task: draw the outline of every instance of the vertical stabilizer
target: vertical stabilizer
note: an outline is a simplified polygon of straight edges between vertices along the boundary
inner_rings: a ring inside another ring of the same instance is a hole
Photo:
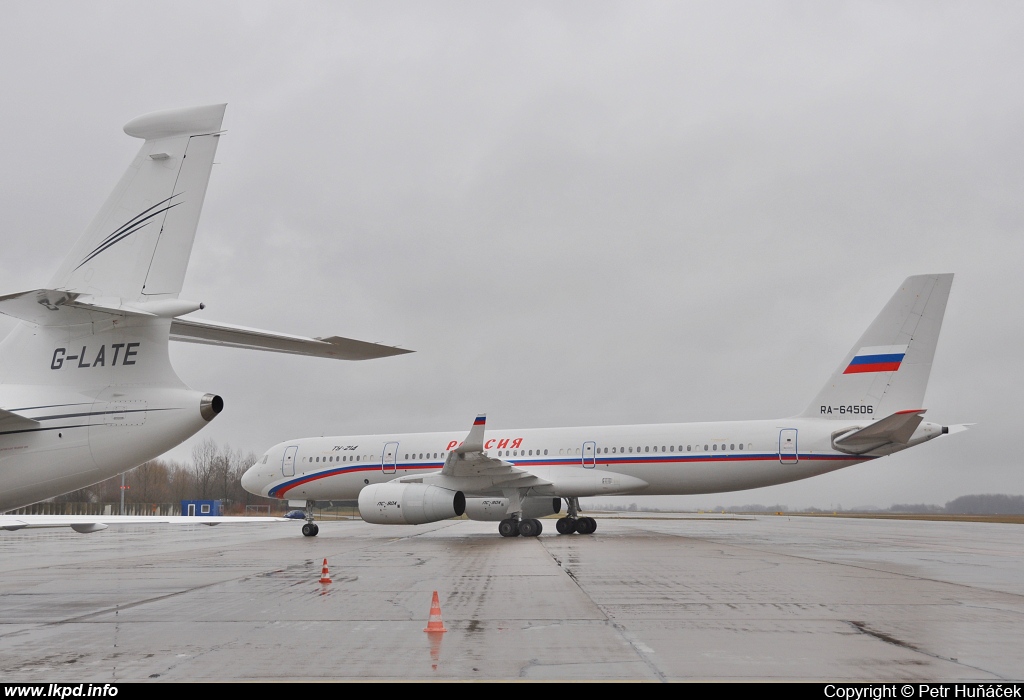
[[[130,121],[123,129],[128,135],[146,140],[115,189],[55,275],[50,287],[100,297],[136,301],[177,297],[181,289],[210,175],[218,138],[226,105],[220,104],[152,113]]]
[[[923,408],[923,401],[949,293],[953,279],[953,274],[935,274],[908,277],[840,365],[812,403],[802,415],[827,418],[881,418],[899,411]]]

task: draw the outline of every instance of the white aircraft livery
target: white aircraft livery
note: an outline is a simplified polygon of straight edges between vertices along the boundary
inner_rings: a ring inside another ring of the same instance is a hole
[[[222,397],[190,389],[177,377],[169,361],[168,340],[354,360],[401,354],[407,350],[337,337],[309,338],[183,317],[206,307],[179,297],[211,171],[226,104],[154,112],[128,122],[123,131],[145,142],[105,204],[68,255],[48,287],[0,296],[0,312],[21,321],[0,345],[0,513],[85,487],[126,471],[169,450],[201,429],[223,409]],[[109,523],[139,521],[135,518],[69,516],[61,517],[0,515],[0,528],[70,525],[80,532],[99,530]],[[219,522],[220,518],[184,518],[189,522]]]
[[[242,486],[252,494],[307,502],[306,536],[319,532],[310,514],[315,500],[357,500],[364,521],[382,524],[421,524],[466,514],[470,519],[499,521],[498,530],[505,537],[540,535],[540,517],[560,513],[563,500],[568,512],[555,523],[559,534],[593,534],[597,525],[593,518],[580,516],[579,497],[703,494],[750,489],[803,479],[897,452],[946,434],[966,429],[967,425],[944,426],[924,421],[922,404],[953,274],[912,276],[904,282],[805,411],[796,417],[772,420],[485,431],[485,416],[478,416],[467,435],[455,432],[308,438],[281,443],[272,448],[242,476]]]

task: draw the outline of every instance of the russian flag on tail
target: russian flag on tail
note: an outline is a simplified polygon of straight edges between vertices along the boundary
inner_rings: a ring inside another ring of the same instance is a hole
[[[858,373],[889,372],[898,370],[905,356],[908,346],[903,344],[896,346],[886,346],[864,347],[859,350],[843,373],[848,374]]]

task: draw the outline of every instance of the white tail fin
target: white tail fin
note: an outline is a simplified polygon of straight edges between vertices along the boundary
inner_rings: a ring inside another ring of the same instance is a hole
[[[66,259],[51,283],[51,288],[106,298],[137,301],[176,297],[181,289],[210,175],[218,138],[226,105],[220,104],[152,113],[132,120],[124,128],[126,134],[146,140],[114,191]]]
[[[953,278],[953,274],[934,274],[908,277],[840,365],[812,403],[802,415],[827,418],[846,419],[852,417],[882,418],[900,411],[921,409],[947,301]]]

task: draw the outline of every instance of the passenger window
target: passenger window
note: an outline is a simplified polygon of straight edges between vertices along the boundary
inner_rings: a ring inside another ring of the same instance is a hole
[[[730,451],[735,450],[735,444],[730,444],[730,448],[728,449],[732,450]]]
[[[709,447],[706,443],[704,446],[704,451],[708,451],[709,449]]]
[[[686,450],[688,452],[692,451],[691,450],[691,446],[689,445],[687,445]]]
[[[649,452],[650,450],[649,446],[646,446],[644,450],[645,452]]]
[[[713,451],[717,451],[718,447],[717,443],[712,446]]]
[[[544,455],[547,455],[548,454],[548,450],[546,448],[544,451]]]

